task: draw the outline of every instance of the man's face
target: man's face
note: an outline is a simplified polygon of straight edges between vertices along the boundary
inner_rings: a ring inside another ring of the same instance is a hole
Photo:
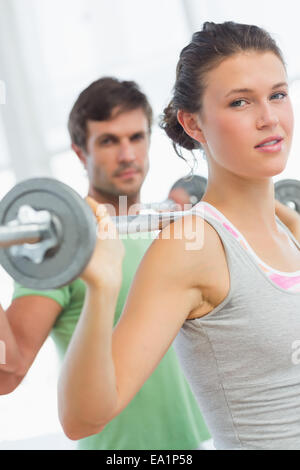
[[[87,140],[85,156],[85,163],[88,173],[90,184],[94,189],[107,194],[116,196],[121,195],[134,196],[138,194],[148,171],[149,165],[148,153],[150,140],[148,120],[143,110],[139,108],[134,110],[123,112],[118,114],[116,109],[112,114],[112,119],[105,121],[93,121],[89,120],[87,123]]]

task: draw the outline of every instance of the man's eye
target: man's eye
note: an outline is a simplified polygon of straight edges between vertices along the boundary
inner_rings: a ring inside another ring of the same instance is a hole
[[[112,143],[113,142],[111,138],[107,138],[105,139],[101,141],[100,140],[100,145],[108,145]]]
[[[231,103],[230,106],[233,107],[242,107],[246,102],[245,100],[241,99],[239,100],[237,100]]]
[[[137,141],[145,139],[144,138],[144,134],[137,134],[133,136],[132,136],[131,140],[133,141]]]

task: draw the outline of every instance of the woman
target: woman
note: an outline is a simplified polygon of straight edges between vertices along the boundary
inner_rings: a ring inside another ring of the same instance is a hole
[[[275,216],[273,176],[282,172],[287,162],[293,132],[293,115],[289,97],[285,65],[280,51],[269,34],[260,28],[228,22],[221,24],[205,23],[202,31],[194,34],[191,43],[181,52],[172,101],[165,111],[163,127],[175,144],[190,149],[203,148],[209,168],[207,189],[202,200],[196,207],[197,213],[186,216],[161,232],[144,257],[133,284],[121,319],[112,333],[112,319],[121,279],[122,246],[118,238],[98,241],[92,261],[83,274],[88,290],[85,307],[67,354],[59,383],[59,408],[61,421],[68,436],[74,440],[98,432],[125,407],[157,365],[175,338],[179,356],[218,449],[300,449],[300,380],[299,365],[293,360],[300,337],[300,246],[290,232]],[[196,224],[201,235],[202,248],[187,249]],[[103,236],[105,224],[114,229],[104,211],[99,218],[99,233]],[[184,236],[176,236],[183,222]]]

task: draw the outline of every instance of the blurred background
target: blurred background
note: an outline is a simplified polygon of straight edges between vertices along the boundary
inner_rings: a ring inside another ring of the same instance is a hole
[[[295,114],[295,135],[287,170],[273,179],[293,178],[300,179],[300,97],[299,22],[300,4],[294,0],[252,0],[248,2],[235,0],[0,0],[0,199],[18,181],[35,176],[52,176],[68,184],[84,196],[87,189],[87,181],[82,167],[71,151],[66,126],[69,111],[80,91],[94,80],[104,75],[136,80],[149,98],[154,110],[155,118],[150,155],[151,168],[142,191],[142,202],[160,201],[166,198],[170,186],[179,178],[189,173],[193,160],[187,155],[189,165],[177,157],[170,142],[157,125],[159,115],[169,100],[175,77],[175,68],[181,49],[190,41],[192,33],[200,29],[204,21],[222,22],[228,20],[258,25],[267,29],[277,41],[286,59]],[[70,449],[75,445],[64,437],[57,417],[56,400],[56,387],[59,365],[52,340],[48,338],[28,375],[16,391],[7,396],[0,396],[0,449]],[[11,299],[13,282],[0,267],[0,303],[7,309]],[[194,173],[207,176],[206,164],[199,153]]]

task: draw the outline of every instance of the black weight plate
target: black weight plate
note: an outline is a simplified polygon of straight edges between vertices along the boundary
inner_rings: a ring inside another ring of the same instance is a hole
[[[293,202],[295,205],[295,210],[300,214],[300,181],[293,179],[287,179],[276,182],[274,186],[275,190],[275,198],[281,202],[281,203],[286,204],[289,202]]]
[[[189,176],[182,178],[175,182],[170,191],[177,188],[183,188],[189,195],[190,196],[194,196],[195,200],[193,203],[194,204],[200,201],[201,200],[206,189],[207,184],[207,180],[205,177],[198,175],[191,175],[193,176]]]
[[[69,283],[79,276],[90,259],[94,249],[96,240],[96,227],[94,215],[87,204],[73,189],[61,182],[50,178],[33,178],[17,184],[2,200],[0,204],[0,224],[3,225],[16,218],[20,206],[28,205],[37,210],[47,210],[58,218],[62,227],[62,239],[58,248],[46,255],[42,263],[36,264],[25,258],[12,256],[8,248],[0,249],[0,262],[4,268],[17,282],[26,287],[37,289],[51,289],[60,287]]]

